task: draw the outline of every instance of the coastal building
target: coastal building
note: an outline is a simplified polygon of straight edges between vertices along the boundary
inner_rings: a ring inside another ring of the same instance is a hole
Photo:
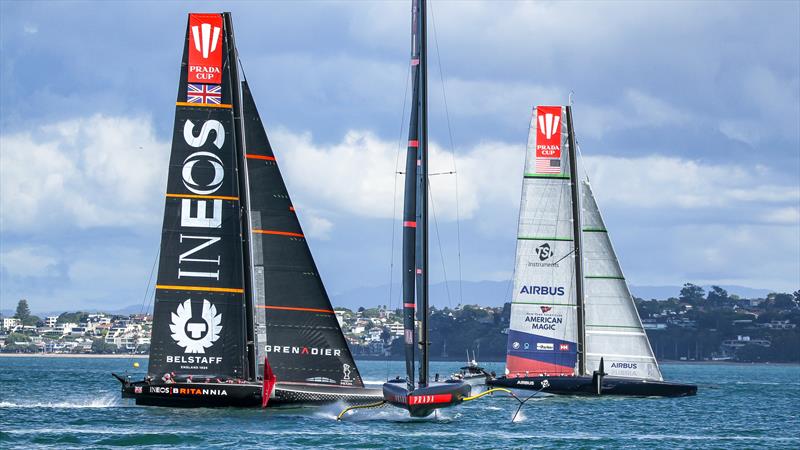
[[[5,316],[2,320],[2,324],[3,330],[11,331],[15,329],[21,325],[21,323],[19,319],[11,317],[12,318],[5,318]]]

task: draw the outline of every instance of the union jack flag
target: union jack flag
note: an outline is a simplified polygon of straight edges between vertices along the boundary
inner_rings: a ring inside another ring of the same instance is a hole
[[[207,84],[193,84],[189,83],[187,91],[187,103],[210,104],[221,104],[221,85]]]

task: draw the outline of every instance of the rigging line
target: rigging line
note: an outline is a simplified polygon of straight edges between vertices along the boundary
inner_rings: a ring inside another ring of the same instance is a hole
[[[458,276],[459,288],[459,303],[463,305],[463,293],[462,282],[463,278],[461,248],[460,216],[459,193],[459,188],[455,150],[452,128],[449,113],[448,102],[447,102],[445,81],[443,75],[441,56],[438,43],[438,38],[436,28],[436,24],[433,7],[433,0],[430,4],[431,15],[434,38],[434,42],[436,49],[437,61],[439,70],[446,121],[448,129],[453,165],[455,175],[456,213],[457,237],[457,251],[459,278]]]
[[[448,280],[446,270],[445,259],[441,243],[441,237],[439,232],[438,221],[436,215],[435,208],[435,204],[434,197],[432,192],[430,180],[428,182],[428,188],[430,200],[431,210],[434,222],[438,245],[442,267],[445,286],[448,302],[448,306],[452,308],[451,298]]]
[[[394,261],[396,236],[397,204],[397,192],[398,176],[404,172],[397,171],[403,146],[403,137],[405,113],[407,104],[409,83],[411,71],[411,66],[409,65],[406,77],[402,111],[400,121],[398,144],[396,154],[395,169],[395,175],[393,181],[393,191],[392,218],[390,222],[391,236],[391,244],[388,273],[389,271],[389,288],[387,310],[391,311],[393,292],[393,285]],[[389,356],[387,353],[386,358],[386,377],[389,378]]]

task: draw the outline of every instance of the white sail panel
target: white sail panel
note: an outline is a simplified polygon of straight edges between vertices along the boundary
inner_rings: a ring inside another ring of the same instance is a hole
[[[533,111],[528,143],[519,218],[513,294],[507,356],[507,372],[509,376],[560,375],[574,375],[577,358],[577,324],[575,291],[574,242],[573,238],[566,128],[563,124],[563,107],[539,107]]]
[[[588,182],[583,182],[581,188],[582,230],[586,332],[586,369],[589,374],[598,367],[603,357],[605,371],[612,376],[658,380],[662,380],[661,374],[615,253],[590,186]]]

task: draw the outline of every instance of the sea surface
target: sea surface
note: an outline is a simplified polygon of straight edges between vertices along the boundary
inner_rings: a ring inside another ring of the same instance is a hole
[[[698,396],[686,398],[576,398],[539,395],[530,400],[512,422],[518,402],[503,395],[488,396],[447,410],[427,419],[409,419],[404,411],[390,407],[354,412],[338,423],[335,419],[342,405],[281,410],[241,409],[173,409],[135,406],[129,401],[120,399],[119,384],[109,373],[127,371],[136,379],[145,374],[146,359],[0,358],[0,448],[117,448],[121,447],[242,448],[277,448],[300,447],[333,448],[586,448],[800,448],[800,366],[768,365],[743,365],[663,364],[662,369],[666,379],[699,384]],[[402,372],[402,362],[362,361],[358,364],[364,379],[377,383]],[[457,369],[458,363],[433,362],[431,370],[444,374]],[[502,373],[503,364],[489,363],[484,366]],[[141,363],[139,370],[132,367],[134,360]]]

